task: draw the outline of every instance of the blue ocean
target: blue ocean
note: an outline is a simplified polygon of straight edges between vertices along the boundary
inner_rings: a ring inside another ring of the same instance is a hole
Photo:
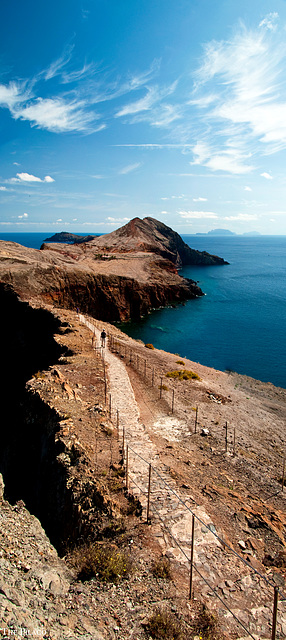
[[[158,348],[189,358],[194,361],[221,370],[231,370],[286,388],[286,343],[285,339],[286,317],[286,236],[230,236],[220,237],[198,236],[181,236],[192,248],[218,255],[229,261],[229,265],[209,267],[186,267],[180,271],[181,275],[196,280],[206,295],[173,308],[161,309],[153,312],[139,323],[129,323],[121,327],[131,337],[142,339],[146,343],[151,343]]]
[[[158,348],[187,357],[196,362],[222,370],[232,370],[286,388],[286,344],[285,337],[286,313],[286,236],[259,236],[255,237],[243,236],[181,236],[193,248],[221,256],[230,263],[229,265],[209,267],[186,267],[180,271],[181,275],[196,280],[206,296],[188,301],[183,305],[154,311],[138,323],[128,323],[119,327],[132,337],[141,339],[146,343],[152,343]],[[11,240],[38,249],[49,233],[27,233],[9,234],[0,234],[0,239]]]

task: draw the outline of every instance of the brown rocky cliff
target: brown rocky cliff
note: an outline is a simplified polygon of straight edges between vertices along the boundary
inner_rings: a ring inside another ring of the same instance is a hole
[[[101,254],[89,243],[85,246],[56,245],[46,246],[42,252],[12,243],[0,242],[0,280],[4,283],[9,284],[15,292],[25,299],[39,300],[72,309],[78,308],[102,320],[115,321],[132,319],[137,320],[151,309],[202,295],[201,289],[193,282],[180,277],[173,263],[156,254],[137,252],[122,254],[113,254],[111,259]]]
[[[203,295],[201,290],[194,281],[185,279],[178,274],[177,267],[186,264],[224,264],[224,259],[190,249],[183,241],[177,233],[162,223],[150,218],[141,219],[135,218],[123,227],[111,233],[80,244],[44,244],[40,250],[30,249],[12,242],[0,242],[0,281],[10,285],[16,293],[23,298],[50,303],[66,308],[73,309],[77,308],[99,319],[111,322],[116,321],[137,320],[152,309]]]
[[[227,264],[224,259],[210,254],[192,249],[183,241],[179,234],[163,223],[151,217],[147,217],[142,220],[139,218],[135,218],[119,229],[91,241],[91,244],[99,249],[115,252],[120,251],[124,252],[133,251],[146,251],[158,254],[174,263],[178,266],[187,265],[220,265]]]

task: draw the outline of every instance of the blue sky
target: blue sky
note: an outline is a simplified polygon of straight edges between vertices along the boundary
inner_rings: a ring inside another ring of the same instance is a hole
[[[239,233],[255,230],[265,234],[286,234],[286,0],[124,0],[51,0],[48,4],[32,0],[22,3],[12,0],[2,3],[0,10],[0,141],[0,232],[33,231],[109,232],[135,217],[153,216],[182,233],[195,233],[223,227]]]

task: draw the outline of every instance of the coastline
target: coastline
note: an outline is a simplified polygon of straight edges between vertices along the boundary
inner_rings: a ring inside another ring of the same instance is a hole
[[[138,567],[129,580],[114,588],[125,597],[116,599],[116,616],[120,617],[122,638],[128,637],[131,623],[140,625],[140,609],[126,608],[126,597],[138,600],[138,583],[144,585],[144,615],[150,614],[161,587],[150,579],[154,559],[167,555],[174,573],[172,593],[165,591],[166,606],[173,606],[174,599],[184,621],[189,583],[189,566],[162,530],[153,511],[151,525],[146,527],[145,516],[126,519],[126,501],[131,494],[141,500],[145,510],[144,494],[137,496],[139,482],[146,481],[149,462],[204,523],[209,522],[216,533],[239,555],[244,543],[248,566],[240,565],[238,559],[230,561],[223,548],[216,544],[199,521],[196,535],[195,560],[203,565],[215,588],[221,583],[236,610],[248,613],[252,624],[262,626],[261,615],[256,619],[257,606],[264,607],[266,629],[272,602],[261,585],[251,578],[254,569],[265,575],[264,558],[271,554],[274,564],[267,568],[267,579],[274,577],[284,586],[283,569],[274,558],[284,549],[285,501],[281,488],[286,407],[286,392],[270,384],[207,367],[162,350],[147,348],[144,343],[130,338],[114,326],[85,315],[85,320],[96,328],[96,332],[87,327],[76,312],[42,304],[38,305],[55,318],[57,329],[55,336],[57,345],[69,351],[27,381],[22,402],[26,408],[26,424],[20,426],[19,438],[9,429],[7,457],[3,454],[13,481],[25,478],[24,469],[38,470],[37,483],[32,482],[27,491],[21,481],[20,496],[34,511],[50,534],[50,540],[59,548],[71,534],[70,527],[74,536],[88,534],[102,526],[110,526],[111,518],[115,518],[114,527],[122,520],[121,508],[125,519],[127,547]],[[156,503],[180,543],[189,545],[190,517],[184,518],[168,494],[164,504]],[[91,625],[101,624],[103,612],[114,625],[114,590],[104,590],[104,608],[99,598],[86,614]],[[196,578],[196,597],[219,615],[223,630],[231,631],[233,622],[221,614],[221,601],[210,596],[210,588]],[[124,480],[115,475],[122,465],[123,427],[125,423],[125,442],[147,462],[142,473],[130,454],[127,493]],[[105,588],[94,578],[82,587],[88,602]],[[200,379],[179,380],[165,375],[174,370],[193,370]],[[21,582],[21,603],[30,602],[29,580],[34,570],[30,563],[25,583]],[[58,608],[51,619],[55,637],[60,638],[62,609]],[[100,333],[104,327],[108,335],[104,359],[99,346]],[[77,620],[66,607],[67,628]],[[33,624],[42,614],[42,609],[33,611]],[[39,449],[35,448],[34,428],[36,423]],[[15,455],[16,466],[8,459]],[[40,501],[35,512],[35,496]],[[9,364],[16,369],[8,352]],[[237,583],[238,574],[246,581]],[[103,627],[102,640],[108,638]],[[230,595],[225,580],[232,586]],[[61,597],[65,609],[65,591]],[[105,377],[107,382],[106,395],[104,399]],[[116,536],[112,544],[120,544]],[[7,375],[7,386],[12,378]]]
[[[218,253],[228,259],[231,264],[224,268],[196,267],[188,268],[184,267],[183,274],[197,281],[206,295],[183,306],[179,304],[176,308],[160,309],[139,322],[138,331],[130,334],[136,338],[141,338],[146,342],[154,342],[158,348],[165,349],[172,345],[171,350],[212,367],[222,370],[233,370],[245,375],[286,388],[286,348],[283,331],[283,327],[286,317],[285,263],[285,237],[265,236],[254,238],[235,236],[231,237],[183,236],[198,248]],[[26,239],[34,234],[21,233],[22,238]],[[40,244],[48,234],[42,234]],[[9,234],[3,234],[8,239]],[[261,245],[263,250],[257,250]]]

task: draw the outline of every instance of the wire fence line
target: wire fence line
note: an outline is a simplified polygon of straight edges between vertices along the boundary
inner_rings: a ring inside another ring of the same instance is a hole
[[[124,450],[124,459],[128,458],[128,477],[126,476],[126,485],[129,491],[135,486],[147,504],[147,508],[146,522],[150,521],[150,511],[159,520],[162,527],[169,537],[173,541],[185,558],[190,566],[190,571],[193,568],[215,597],[219,599],[224,608],[231,614],[233,618],[247,633],[250,638],[257,640],[236,613],[234,613],[226,602],[222,598],[215,587],[212,586],[199,569],[197,565],[182,546],[170,529],[167,523],[167,519],[160,514],[160,510],[156,506],[156,501],[152,499],[153,490],[150,496],[150,490],[147,486],[147,468],[160,479],[162,492],[162,483],[168,491],[174,495],[178,503],[186,509],[198,523],[202,525],[220,542],[222,551],[231,553],[250,570],[252,574],[262,579],[269,589],[273,590],[273,609],[272,632],[271,639],[275,640],[276,636],[278,593],[278,589],[276,585],[256,569],[232,548],[197,515],[192,510],[173,489],[162,476],[160,472],[152,465],[133,449],[125,438]],[[130,466],[130,451],[146,465],[146,482],[143,488],[134,478]],[[195,537],[193,533],[190,544],[193,548],[195,541]],[[192,583],[190,586],[190,599],[192,596]],[[268,607],[271,608],[270,602]]]
[[[195,519],[213,535],[221,545],[222,550],[230,552],[250,570],[252,574],[256,575],[265,582],[268,588],[274,589],[273,613],[272,618],[272,632],[271,639],[275,640],[276,636],[278,601],[278,588],[231,547],[199,517],[192,510],[173,489],[162,476],[156,468],[141,455],[133,449],[129,441],[129,435],[123,425],[123,431],[122,435],[123,439],[122,445],[123,463],[125,460],[126,486],[132,492],[132,484],[147,501],[147,522],[149,518],[149,509],[158,518],[164,530],[180,550],[190,565],[191,573],[193,568],[210,590],[220,601],[223,606],[232,616],[235,621],[247,632],[249,637],[256,640],[247,627],[229,607],[215,589],[203,575],[194,561],[192,556],[191,559],[170,530],[160,512],[156,507],[154,501],[150,501],[150,484],[151,470],[157,477],[167,490],[170,493],[176,498],[178,504],[189,512],[194,520]],[[141,460],[149,470],[149,488],[140,486],[133,477],[136,472],[132,471],[130,467],[130,450],[134,457]],[[95,334],[95,329],[94,325],[85,319],[84,316],[80,316],[80,320]],[[118,345],[111,339],[109,345],[110,350],[118,350]],[[136,364],[137,370],[139,364],[138,353],[133,359]],[[127,352],[124,348],[124,352],[120,353],[121,357],[127,358]],[[112,418],[111,395],[110,396],[110,418]],[[116,415],[117,427],[119,427],[118,410]],[[129,364],[132,364],[132,357],[129,352]],[[143,369],[146,378],[146,366],[144,363]],[[194,534],[190,543],[194,545]],[[152,375],[152,387],[154,383],[154,378]],[[192,587],[190,587],[190,596],[192,593]],[[104,360],[104,354],[102,356]]]
[[[147,358],[137,354],[129,347],[120,340],[111,335],[109,335],[109,350],[117,354],[136,370],[136,372],[144,378],[145,383],[154,388],[159,387],[158,398],[164,400],[168,405],[172,414],[178,414],[178,409],[176,402],[175,388],[169,389],[163,383],[164,375],[160,374],[156,371],[156,367],[147,365]],[[222,447],[222,452],[232,455],[234,458],[237,454],[237,443],[239,435],[239,430],[235,427],[231,428],[227,420],[222,427],[223,430],[222,439],[225,443]],[[285,454],[276,453],[280,461],[281,479],[278,480],[264,471],[263,472],[269,483],[277,482],[277,491],[265,496],[265,501],[284,491],[286,476],[286,461]],[[185,404],[190,406],[190,411],[194,411],[194,416],[192,420],[188,419],[188,429],[189,433],[196,434],[201,427],[203,435],[207,435],[205,428],[200,423],[200,419],[199,407],[194,405],[185,397]],[[210,393],[210,398],[215,402],[221,405],[221,400]],[[220,438],[218,432],[214,436],[219,440]],[[167,382],[170,384],[170,377]],[[186,418],[184,414],[184,422]]]

